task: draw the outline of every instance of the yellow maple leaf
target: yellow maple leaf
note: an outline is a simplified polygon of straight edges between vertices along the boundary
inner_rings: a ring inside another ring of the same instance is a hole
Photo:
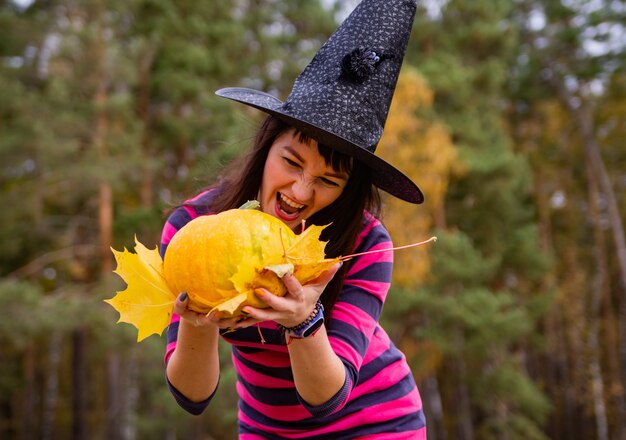
[[[116,296],[105,301],[116,309],[120,314],[119,322],[124,322],[132,324],[138,329],[138,342],[153,334],[161,334],[170,321],[176,296],[169,288],[163,276],[162,261],[157,248],[149,250],[135,238],[135,255],[124,248],[123,253],[112,249],[117,262],[117,267],[115,271],[127,284],[127,288],[123,291],[117,292]]]

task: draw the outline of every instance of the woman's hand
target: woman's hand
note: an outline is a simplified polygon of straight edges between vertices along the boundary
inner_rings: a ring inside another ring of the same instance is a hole
[[[246,320],[247,325],[252,325],[261,321],[244,317],[240,317],[222,318],[219,311],[214,311],[208,314],[196,312],[188,308],[189,300],[187,293],[181,293],[178,297],[174,305],[174,313],[178,314],[181,320],[185,321],[194,327],[201,330],[206,329],[211,329],[215,327],[223,329],[228,329],[236,327],[239,322]]]
[[[183,292],[178,297],[174,305],[173,312],[179,315],[181,320],[186,322],[197,328],[210,328],[215,326],[217,318],[215,312],[208,314],[198,313],[189,309],[189,298],[187,293]]]
[[[287,295],[280,297],[262,288],[256,289],[255,293],[270,307],[264,309],[247,306],[242,310],[247,313],[247,318],[232,325],[236,328],[248,327],[262,321],[272,320],[285,327],[294,327],[306,320],[315,307],[317,301],[328,284],[342,265],[337,263],[310,284],[303,285],[293,276],[289,274],[284,276],[282,280],[287,289]]]

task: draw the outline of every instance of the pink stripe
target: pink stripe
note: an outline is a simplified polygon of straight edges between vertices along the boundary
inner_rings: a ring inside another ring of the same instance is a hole
[[[176,341],[167,344],[165,355],[164,358],[164,363],[167,364],[176,347]]]
[[[265,375],[257,372],[249,368],[234,356],[232,358],[236,371],[249,383],[256,386],[275,388],[292,388],[295,384],[292,382],[287,380]]]
[[[254,348],[266,350],[271,350],[275,353],[288,352],[287,348],[281,346],[265,344],[260,341],[258,342],[250,342],[235,340],[227,337],[227,335],[222,335],[223,339],[227,342],[233,345],[244,347]]]
[[[366,338],[370,338],[377,323],[363,310],[351,304],[345,303],[337,303],[337,306],[333,309],[332,316],[333,318],[344,322],[358,329],[361,333],[365,334]]]
[[[285,352],[281,354],[275,351],[267,350],[267,348],[257,344],[256,347],[265,348],[263,351],[250,354],[244,353],[240,351],[239,355],[243,358],[252,362],[273,368],[285,368],[291,366],[290,360],[286,346],[279,348],[284,348]],[[237,346],[241,345],[238,341]],[[272,346],[273,348],[278,346]]]
[[[372,229],[376,227],[380,222],[368,212],[366,211],[364,215],[368,222],[361,231],[357,237],[356,243],[355,247],[358,247],[362,241],[364,237],[368,235]]]
[[[329,335],[329,340],[334,352],[339,356],[343,358],[348,362],[353,365],[358,367],[361,363],[362,359],[358,353],[354,349],[354,348],[342,340]]]
[[[355,426],[360,426],[364,424],[382,422],[403,416],[421,409],[421,405],[419,401],[417,390],[399,399],[393,401],[371,406],[363,410],[339,420],[338,422],[318,430],[311,431],[292,437],[299,438],[306,436],[312,436],[330,433],[349,429]]]
[[[167,364],[168,361],[176,347],[176,345],[177,341],[175,340],[167,344],[164,358],[164,362]],[[170,321],[170,325],[176,323],[180,321],[180,316],[175,313],[173,313]]]
[[[368,394],[388,388],[396,383],[408,374],[412,374],[410,370],[403,359],[401,359],[388,366],[379,372],[374,376],[365,382],[358,385],[353,390],[350,396],[350,400],[353,400],[363,395]],[[419,407],[421,408],[421,399]]]
[[[366,353],[363,360],[364,364],[376,359],[381,355],[387,350],[389,349],[391,345],[390,340],[384,331],[380,331],[375,333],[370,341],[370,344]]]
[[[177,230],[174,226],[169,223],[166,223],[163,228],[161,239],[161,243],[165,244],[169,244],[171,240],[177,231]]]
[[[381,440],[427,440],[427,431],[426,426],[416,431],[412,431],[399,433],[395,433],[375,434],[371,435],[361,436],[354,440],[366,440],[370,439]]]
[[[379,252],[360,256],[355,258],[351,267],[347,275],[348,276],[359,271],[372,264],[388,262],[393,262],[394,252],[390,250],[383,252]],[[377,250],[386,250],[393,247],[393,243],[389,241],[378,243],[365,251],[366,252]]]
[[[369,293],[376,297],[383,302],[384,302],[390,286],[390,283],[386,282],[373,281],[356,279],[349,280],[345,280],[345,284],[357,287],[367,291]]]
[[[183,206],[183,208],[190,216],[192,220],[198,217],[199,216],[195,210],[195,209],[192,208],[188,206]]]
[[[337,431],[348,430],[356,426],[361,426],[365,424],[382,422],[406,415],[421,409],[421,403],[416,389],[404,397],[393,401],[375,405],[341,419],[337,422],[316,430],[296,431],[285,430],[270,428],[266,427],[251,419],[241,412],[239,412],[240,420],[249,425],[286,438],[296,439],[323,435],[328,434],[332,439],[332,433]],[[394,438],[417,439],[425,439],[425,427],[419,430],[411,433],[407,432],[403,433],[405,437],[396,437]],[[381,433],[373,437],[378,438],[384,438]],[[290,407],[284,407],[286,413]],[[392,435],[401,435],[399,433]]]
[[[273,419],[281,421],[299,421],[310,417],[310,413],[301,405],[278,406],[265,404],[255,399],[245,388],[240,382],[237,382],[237,391],[241,399],[253,408],[266,416]],[[257,422],[252,424],[257,425]]]

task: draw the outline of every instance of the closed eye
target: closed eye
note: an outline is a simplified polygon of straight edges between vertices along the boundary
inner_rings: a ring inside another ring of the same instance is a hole
[[[299,168],[301,168],[300,164],[291,159],[287,157],[283,157],[283,158],[288,165],[292,167]]]
[[[335,187],[339,187],[340,185],[336,182],[332,180],[322,177],[320,177],[320,181],[324,184],[328,186]]]

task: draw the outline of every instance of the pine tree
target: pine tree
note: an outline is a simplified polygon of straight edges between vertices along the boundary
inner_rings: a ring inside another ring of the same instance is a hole
[[[515,28],[507,25],[514,5],[505,1],[458,1],[447,2],[438,16],[421,16],[416,23],[413,49],[408,59],[425,77],[434,94],[433,112],[445,125],[457,150],[461,172],[452,174],[444,201],[445,229],[435,233],[440,238],[432,248],[430,279],[414,293],[409,315],[411,334],[425,345],[424,362],[436,376],[435,381],[424,381],[428,389],[435,382],[442,398],[443,419],[435,438],[546,438],[542,430],[549,408],[548,400],[525,370],[524,349],[530,342],[539,317],[551,300],[550,292],[541,284],[549,265],[548,256],[540,250],[531,190],[532,174],[526,158],[514,152],[501,109],[506,97],[506,74],[516,43]]]

